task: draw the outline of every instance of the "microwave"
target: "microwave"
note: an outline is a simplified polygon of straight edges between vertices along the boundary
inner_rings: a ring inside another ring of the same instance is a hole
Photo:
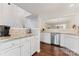
[[[3,36],[11,36],[9,34],[10,26],[0,25],[0,37]]]

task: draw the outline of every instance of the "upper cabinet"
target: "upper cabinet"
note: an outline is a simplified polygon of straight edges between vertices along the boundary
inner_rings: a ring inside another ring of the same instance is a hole
[[[1,25],[8,25],[14,27],[22,27],[22,25],[21,20],[22,20],[26,17],[32,14],[30,14],[30,13],[15,5],[14,4],[8,5],[8,3],[2,3],[4,4],[0,4],[0,14],[1,12],[0,16],[1,14],[0,19],[1,17],[0,22],[3,24]],[[1,21],[2,21],[3,22],[1,22]]]

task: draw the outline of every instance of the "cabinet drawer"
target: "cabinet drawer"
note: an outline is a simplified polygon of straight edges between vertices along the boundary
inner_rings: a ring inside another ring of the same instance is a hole
[[[20,56],[20,47],[15,47],[15,48],[8,50],[7,49],[0,52],[0,56]]]
[[[0,44],[0,51],[7,49],[11,49],[13,47],[20,46],[20,44],[19,40],[15,40],[6,42]]]

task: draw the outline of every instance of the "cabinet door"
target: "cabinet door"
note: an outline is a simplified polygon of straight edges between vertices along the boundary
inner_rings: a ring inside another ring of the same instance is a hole
[[[11,41],[7,41],[0,44],[0,55],[8,56],[6,55],[11,56],[19,56],[20,54],[20,50],[19,46],[20,48],[20,44],[19,40],[13,40]],[[13,53],[10,53],[11,52]]]
[[[21,49],[21,56],[30,56],[30,40],[28,38],[24,38],[22,39],[21,40],[21,46],[22,44]]]
[[[66,39],[63,34],[61,34],[60,41],[60,46],[64,47],[65,45],[64,46],[65,41],[64,40]]]
[[[79,37],[77,36],[71,36],[71,42],[73,42],[69,45],[71,45],[70,48],[71,50],[79,54],[79,45],[78,47],[79,43]]]
[[[35,50],[38,52],[40,52],[40,36],[36,35],[35,38]]]
[[[46,43],[51,44],[51,34],[49,33],[42,33],[41,40],[41,41]]]
[[[31,55],[33,55],[36,51],[37,45],[36,47],[37,43],[36,45],[36,39],[33,37],[30,38],[31,42]]]
[[[20,47],[15,48],[10,50],[6,50],[0,52],[2,53],[0,55],[3,56],[20,56]]]
[[[73,37],[70,35],[65,35],[66,40],[65,38],[64,42],[65,40],[65,47],[69,49],[72,49],[73,44],[72,46],[73,42]]]
[[[60,45],[67,48],[71,46],[68,44],[72,43],[70,41],[70,37],[67,35],[61,34]]]

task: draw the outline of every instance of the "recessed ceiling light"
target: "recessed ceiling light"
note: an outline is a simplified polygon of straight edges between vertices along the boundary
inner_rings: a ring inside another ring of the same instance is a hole
[[[69,7],[73,7],[74,5],[75,4],[70,4]]]

